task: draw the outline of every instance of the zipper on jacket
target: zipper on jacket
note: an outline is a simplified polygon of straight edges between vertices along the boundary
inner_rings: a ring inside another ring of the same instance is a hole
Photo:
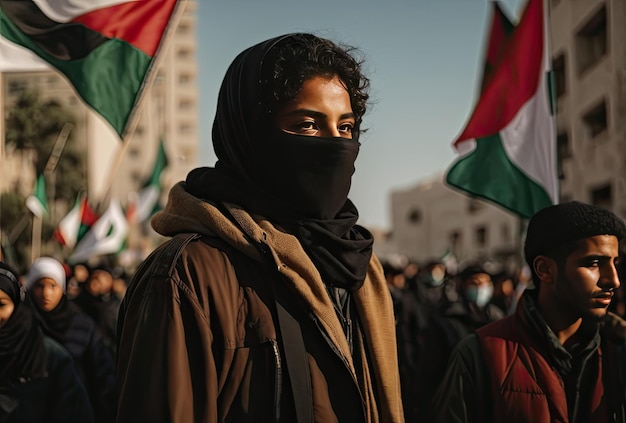
[[[339,350],[329,337],[324,329],[319,322],[319,321],[314,315],[310,314],[310,317],[314,323],[333,352],[340,358],[349,374],[351,375],[356,387],[362,402],[363,410],[365,416],[365,411],[364,406],[365,402],[363,396],[363,394],[360,389],[358,381],[355,374],[351,370],[348,362],[346,358]]]
[[[280,352],[278,344],[276,339],[270,339],[274,355],[275,363],[275,390],[274,394],[275,398],[275,421],[279,422],[280,420],[281,398],[282,394],[282,364]]]

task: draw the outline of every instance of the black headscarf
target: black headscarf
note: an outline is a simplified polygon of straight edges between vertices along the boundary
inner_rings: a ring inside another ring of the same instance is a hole
[[[215,168],[197,168],[187,176],[187,189],[191,194],[209,201],[235,203],[280,225],[298,238],[320,273],[325,283],[354,291],[362,285],[372,251],[373,236],[366,229],[357,225],[358,215],[357,209],[347,196],[358,150],[358,127],[353,132],[353,140],[339,138],[325,139],[286,134],[267,118],[266,105],[262,103],[263,81],[267,73],[263,61],[274,47],[292,37],[315,37],[308,34],[291,34],[274,38],[251,47],[240,54],[229,67],[221,86],[213,129],[213,146],[218,159]]]
[[[46,371],[46,355],[42,332],[33,314],[34,312],[24,301],[16,273],[4,263],[0,262],[0,289],[9,295],[14,304],[14,310],[10,318],[0,329],[0,386],[5,386],[15,382],[20,378],[30,379],[44,376]]]
[[[75,315],[79,313],[78,307],[72,302],[68,300],[65,294],[63,294],[59,303],[53,310],[46,312],[35,305],[34,307],[37,311],[37,315],[41,323],[44,333],[63,345],[66,339],[65,334],[70,327]],[[32,298],[32,291],[29,291],[31,301],[34,302]]]

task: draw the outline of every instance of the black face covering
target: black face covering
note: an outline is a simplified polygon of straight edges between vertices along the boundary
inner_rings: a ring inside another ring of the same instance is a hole
[[[19,378],[31,378],[42,377],[45,373],[47,360],[42,332],[33,314],[34,312],[27,302],[23,302],[20,290],[20,286],[16,275],[2,263],[0,263],[0,289],[9,295],[14,305],[13,313],[8,320],[0,329],[0,389],[18,382]]]
[[[265,41],[242,52],[230,66],[221,86],[213,129],[213,146],[218,159],[215,168],[197,168],[187,176],[187,189],[194,196],[212,201],[235,203],[280,225],[298,237],[303,247],[320,272],[325,283],[351,290],[357,289],[363,284],[372,250],[373,237],[366,229],[355,225],[359,214],[348,198],[355,161],[359,151],[358,128],[353,130],[353,139],[311,137],[291,134],[281,131],[269,121],[261,96],[263,76],[272,73],[261,68],[272,64],[262,63],[268,52],[284,41],[314,36],[307,34],[292,34]]]
[[[262,172],[260,176],[260,184],[270,193],[283,200],[290,209],[299,216],[317,219],[333,219],[344,205],[351,185],[351,177],[355,170],[354,165],[359,149],[359,143],[348,139],[315,137],[292,134],[277,130],[275,135],[262,154]]]

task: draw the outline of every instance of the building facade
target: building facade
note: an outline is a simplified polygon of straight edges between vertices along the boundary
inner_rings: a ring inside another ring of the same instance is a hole
[[[622,0],[550,0],[554,80],[557,105],[557,146],[561,201],[577,200],[603,206],[626,218],[626,3]],[[422,181],[412,188],[391,192],[392,230],[382,244],[380,252],[384,254],[394,251],[420,261],[440,257],[447,251],[454,252],[459,260],[472,260],[478,258],[510,261],[521,260],[522,224],[514,215],[484,201],[470,198],[445,186],[440,175],[432,180]]]
[[[377,251],[380,255],[390,251],[389,244],[395,246],[395,252],[419,263],[440,259],[451,252],[459,262],[464,262],[482,259],[514,264],[515,260],[519,260],[521,242],[519,234],[521,221],[511,213],[484,201],[474,199],[452,190],[443,183],[443,175],[438,175],[432,179],[423,181],[412,188],[391,192],[391,215],[393,227],[385,242],[385,250]]]
[[[560,189],[561,201],[580,200],[609,208],[622,217],[626,217],[626,164],[626,3],[622,0],[553,0],[551,4],[553,67],[555,74],[555,89],[557,97],[557,123]]]

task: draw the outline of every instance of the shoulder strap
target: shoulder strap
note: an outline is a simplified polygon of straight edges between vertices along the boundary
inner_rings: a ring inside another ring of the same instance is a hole
[[[285,301],[274,283],[269,281],[275,303],[278,322],[277,326],[280,334],[293,397],[297,423],[314,423],[313,399],[308,358],[299,321],[282,306]],[[230,212],[227,208],[220,205],[220,209],[235,222],[251,244],[257,248],[261,256],[268,258],[273,266],[273,259],[268,253],[266,246],[257,242],[246,232],[244,223],[239,220],[239,216]]]
[[[312,392],[309,365],[301,328],[299,322],[282,306],[277,289],[272,285],[278,320],[279,327],[287,366],[287,372],[289,376],[294,402],[297,423],[306,423],[314,421],[313,415]]]

